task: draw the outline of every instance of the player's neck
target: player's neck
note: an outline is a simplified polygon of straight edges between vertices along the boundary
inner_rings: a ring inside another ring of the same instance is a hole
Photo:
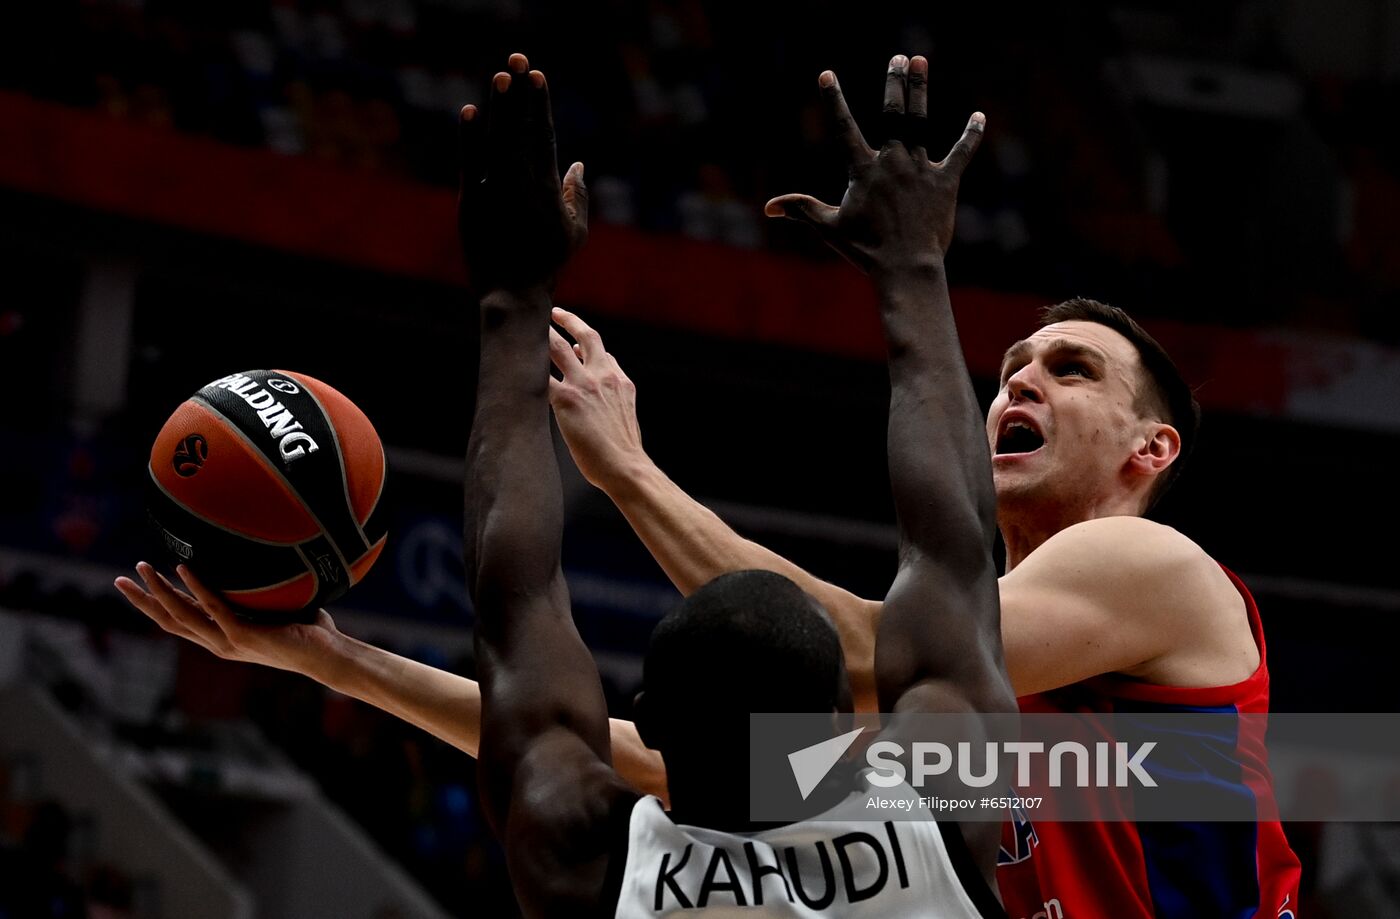
[[[1110,500],[1064,505],[1053,505],[1042,502],[1008,507],[1004,501],[998,510],[998,524],[1006,549],[1006,571],[1010,572],[1037,548],[1061,531],[1076,524],[1100,518],[1118,516],[1135,516],[1139,514],[1138,499],[1132,496],[1123,496]]]
[[[737,757],[733,762],[716,760],[712,750],[668,750],[662,751],[666,767],[669,798],[669,816],[675,823],[709,828],[729,832],[745,832],[749,819],[748,776],[744,770],[745,760]],[[714,740],[720,750],[739,749],[728,744],[723,737]]]
[[[1009,572],[1016,568],[1030,553],[1053,534],[1011,524],[1002,524],[1000,528],[1006,551],[1005,572]]]

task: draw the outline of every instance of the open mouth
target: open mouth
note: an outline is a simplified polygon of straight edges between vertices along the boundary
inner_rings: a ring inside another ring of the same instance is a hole
[[[1013,421],[1004,426],[997,439],[995,452],[997,456],[1032,453],[1045,444],[1045,437],[1027,422]]]

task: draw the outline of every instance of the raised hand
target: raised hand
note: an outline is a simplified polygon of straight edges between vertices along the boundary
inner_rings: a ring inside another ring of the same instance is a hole
[[[552,113],[545,74],[530,68],[525,54],[511,54],[507,70],[494,75],[488,110],[484,114],[474,104],[462,107],[459,122],[459,156],[460,178],[458,217],[459,231],[472,287],[480,294],[499,289],[521,291],[536,288],[552,289],[558,270],[587,237],[587,193],[582,162],[572,164],[561,181],[558,170]]]
[[[646,461],[636,414],[636,389],[613,356],[607,352],[598,333],[573,313],[555,307],[551,316],[577,343],[572,345],[554,328],[550,328],[550,355],[563,380],[550,379],[549,396],[559,428],[580,472],[593,485],[608,492],[610,484],[625,477],[635,463]]]
[[[331,665],[338,644],[343,638],[328,613],[319,610],[315,623],[272,626],[249,623],[237,617],[219,595],[205,585],[182,564],[176,571],[189,591],[180,590],[149,564],[140,562],[136,569],[146,588],[127,577],[116,578],[115,586],[128,602],[167,632],[189,640],[223,659],[260,664],[319,678],[320,671]]]
[[[849,110],[834,72],[826,71],[819,76],[819,86],[835,123],[848,167],[849,185],[839,208],[807,195],[787,194],[768,201],[764,212],[771,217],[788,217],[811,225],[827,243],[864,271],[908,267],[929,259],[941,260],[952,239],[958,187],[961,176],[980,143],[986,120],[980,112],[972,114],[961,138],[943,160],[933,163],[927,155],[928,65],[926,58],[895,55],[888,67],[882,118],[887,140],[878,152],[868,145]]]

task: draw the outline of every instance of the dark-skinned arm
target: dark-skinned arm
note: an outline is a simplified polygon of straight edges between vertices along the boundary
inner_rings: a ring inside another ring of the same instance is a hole
[[[887,140],[878,152],[869,148],[851,116],[833,73],[826,72],[818,79],[847,151],[849,184],[839,209],[799,194],[769,201],[767,212],[804,221],[875,280],[886,341],[891,390],[887,444],[892,491],[898,519],[900,564],[879,618],[875,647],[875,676],[881,709],[898,715],[1015,712],[1015,701],[1003,662],[997,581],[992,552],[996,510],[987,443],[950,309],[943,258],[951,241],[959,178],[980,142],[985,120],[976,113],[944,162],[931,163],[926,155],[927,61],[899,56],[890,61],[883,114]],[[979,718],[962,718],[954,724],[896,717],[880,734],[909,750],[911,740],[978,740],[988,729]],[[964,825],[961,832],[985,881],[994,888],[999,825],[984,821]],[[921,787],[944,797],[960,791],[946,776],[935,776]]]
[[[556,166],[552,123],[544,77],[521,55],[511,55],[509,69],[494,78],[488,124],[483,132],[476,109],[463,109],[463,176],[459,223],[473,288],[480,292],[480,363],[476,406],[467,453],[465,555],[468,583],[477,614],[475,637],[482,695],[481,790],[487,816],[506,848],[513,884],[528,913],[584,909],[600,888],[607,862],[603,828],[626,786],[612,770],[607,711],[597,667],[575,628],[560,563],[563,507],[559,475],[549,431],[548,344],[550,296],[556,272],[585,236],[580,166],[572,167],[562,184]]]
[[[877,631],[874,674],[883,711],[1014,711],[1014,702],[1002,660],[996,576],[992,551],[995,528],[995,499],[982,417],[965,364],[950,306],[943,258],[951,241],[959,180],[982,137],[984,118],[976,113],[946,159],[934,164],[926,155],[927,60],[897,56],[888,69],[883,117],[888,139],[878,152],[869,147],[849,111],[834,74],[827,72],[818,80],[846,152],[850,182],[839,208],[804,195],[786,195],[769,202],[767,213],[807,222],[830,244],[873,278],[877,291],[887,346],[891,391],[888,438],[888,458],[900,537],[898,574],[886,598]]]

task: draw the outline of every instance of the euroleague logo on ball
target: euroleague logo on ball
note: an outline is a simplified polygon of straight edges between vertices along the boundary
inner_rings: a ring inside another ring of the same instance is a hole
[[[182,477],[190,477],[196,474],[203,465],[208,455],[208,447],[207,442],[203,436],[198,434],[193,434],[186,437],[176,449],[173,459],[174,470]]]

